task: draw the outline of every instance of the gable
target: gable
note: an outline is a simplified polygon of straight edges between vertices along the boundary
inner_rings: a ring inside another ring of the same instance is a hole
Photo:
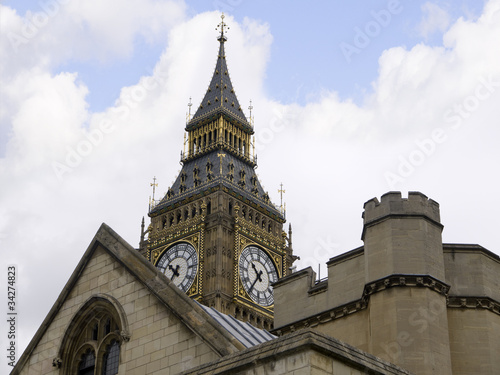
[[[61,294],[11,374],[58,374],[74,365],[67,363],[79,360],[76,346],[94,345],[97,354],[102,343],[98,340],[80,341],[72,346],[68,343],[81,339],[79,334],[87,322],[95,318],[91,304],[98,303],[109,309],[119,331],[114,333],[120,345],[119,371],[136,371],[146,374],[168,369],[175,373],[216,359],[223,355],[237,351],[243,348],[199,306],[181,292],[140,255],[108,227],[103,224]],[[76,353],[67,353],[72,350]]]

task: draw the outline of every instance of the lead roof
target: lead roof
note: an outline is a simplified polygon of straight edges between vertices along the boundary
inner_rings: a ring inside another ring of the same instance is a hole
[[[163,199],[151,210],[150,215],[198,193],[206,191],[211,188],[220,185],[236,193],[242,197],[254,202],[271,213],[283,218],[278,208],[267,198],[268,194],[263,188],[253,167],[248,163],[235,156],[232,155],[224,150],[216,150],[185,163],[175,181]],[[197,176],[199,182],[197,186],[195,184],[195,169],[198,169]],[[219,157],[218,153],[223,153],[225,157]],[[221,172],[221,158],[222,160],[222,175]],[[209,169],[207,165],[211,165]]]

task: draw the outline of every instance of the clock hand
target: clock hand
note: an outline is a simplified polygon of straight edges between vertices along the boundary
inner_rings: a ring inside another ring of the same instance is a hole
[[[256,273],[257,274],[257,278],[261,283],[262,281],[261,276],[263,272],[261,271],[263,270],[257,271],[257,269],[254,263],[252,263],[252,267]]]
[[[261,269],[257,274],[257,278],[254,281],[250,287],[248,291],[249,294],[255,285],[257,281],[262,282],[261,276],[263,272]],[[252,264],[253,266],[253,263]]]
[[[175,276],[179,276],[179,272],[178,271],[180,266],[178,265],[176,265],[175,269],[173,268],[171,264],[169,264],[169,271],[170,269],[173,273],[171,279],[172,281]]]

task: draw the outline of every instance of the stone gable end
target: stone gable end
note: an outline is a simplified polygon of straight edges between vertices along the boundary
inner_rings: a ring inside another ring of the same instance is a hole
[[[187,327],[139,281],[121,264],[100,246],[98,246],[42,337],[32,352],[20,374],[60,374],[61,370],[53,366],[53,359],[58,357],[62,341],[69,325],[75,315],[90,298],[97,295],[109,296],[115,299],[123,309],[128,323],[129,342],[123,341],[120,349],[119,374],[174,374],[219,358],[216,353]]]

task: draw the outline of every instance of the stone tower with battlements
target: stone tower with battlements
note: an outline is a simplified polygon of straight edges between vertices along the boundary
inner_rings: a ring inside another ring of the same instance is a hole
[[[458,375],[495,373],[500,367],[500,276],[500,257],[478,245],[442,244],[439,204],[418,192],[411,192],[403,199],[400,192],[388,192],[379,199],[373,198],[364,204],[362,239],[365,245],[330,259],[328,263],[328,280],[316,281],[316,275],[310,267],[278,280],[274,287],[276,303],[274,333],[284,335],[302,328],[309,327],[330,335],[417,374],[449,374]],[[291,299],[298,308],[288,308]]]
[[[391,192],[382,196],[380,201],[373,199],[365,203],[363,217],[364,222],[362,238],[364,242],[365,274],[365,283],[370,287],[369,320],[379,322],[371,325],[369,350],[373,353],[390,352],[392,362],[421,374],[451,374],[451,361],[449,348],[448,325],[446,307],[446,297],[449,287],[445,283],[445,273],[441,234],[443,227],[440,221],[439,204],[420,193],[410,192],[407,199],[403,199],[400,192]],[[422,307],[427,313],[420,314]],[[431,311],[432,317],[428,316],[427,311]]]

